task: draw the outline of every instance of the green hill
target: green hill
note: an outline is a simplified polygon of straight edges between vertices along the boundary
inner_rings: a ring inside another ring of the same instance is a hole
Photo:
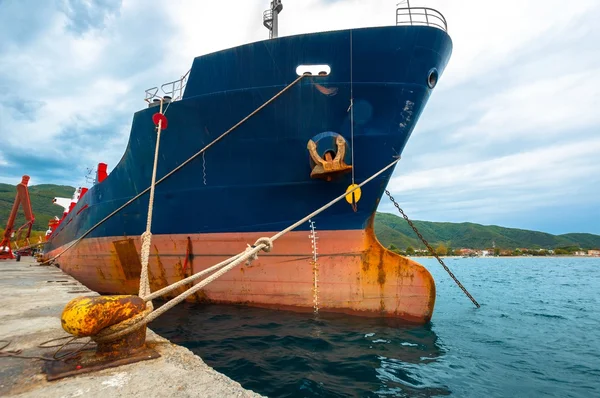
[[[548,233],[495,226],[488,226],[472,223],[459,223],[412,221],[421,233],[434,247],[441,244],[454,248],[466,248],[481,249],[490,248],[493,241],[500,249],[533,248],[580,247],[584,249],[600,248],[600,236],[586,233],[572,233],[560,235],[553,235]],[[51,203],[54,197],[71,197],[75,188],[68,186],[43,184],[30,186],[29,190],[34,214],[36,218],[33,230],[45,231],[49,220],[55,216],[62,217],[62,208]],[[377,213],[375,221],[375,230],[379,240],[387,247],[393,243],[397,248],[405,249],[409,246],[416,248],[425,248],[410,227],[403,218],[390,213]],[[14,201],[16,191],[15,186],[0,183],[0,231],[4,228]],[[22,225],[25,221],[20,210],[16,226]]]
[[[557,236],[568,240],[576,246],[583,248],[599,248],[600,246],[599,240],[600,240],[598,235],[591,234],[587,233],[570,233]]]
[[[488,226],[472,223],[447,223],[420,221],[412,221],[425,239],[432,245],[444,244],[448,247],[480,249],[490,248],[493,241],[497,247],[503,249],[528,248],[553,248],[573,246],[589,249],[600,247],[600,236],[586,233],[574,233],[559,235],[554,235],[542,232],[495,226]],[[424,248],[424,246],[404,219],[396,215],[385,213],[377,213],[375,221],[375,230],[378,238],[386,247],[392,244],[399,248],[404,249],[409,245],[415,248]]]

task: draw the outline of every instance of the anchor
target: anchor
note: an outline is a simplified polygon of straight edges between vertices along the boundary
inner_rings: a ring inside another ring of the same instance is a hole
[[[317,143],[311,139],[308,141],[307,148],[311,158],[315,165],[312,168],[310,177],[324,179],[327,181],[331,181],[334,177],[345,173],[351,170],[352,166],[345,163],[344,158],[346,150],[346,141],[341,135],[337,134],[335,141],[338,150],[335,153],[335,157],[331,156],[333,151],[326,151],[323,159],[317,151]]]

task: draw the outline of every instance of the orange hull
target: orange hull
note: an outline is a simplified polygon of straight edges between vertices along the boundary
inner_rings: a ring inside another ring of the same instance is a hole
[[[260,253],[258,259],[249,266],[241,265],[227,273],[190,298],[190,300],[241,304],[282,309],[312,310],[316,305],[320,311],[341,312],[370,316],[392,317],[412,322],[425,323],[431,319],[435,301],[435,283],[429,272],[418,263],[389,251],[378,243],[371,224],[366,230],[334,231],[318,231],[317,285],[315,290],[315,270],[312,259],[311,240],[307,231],[294,231],[277,240],[271,253]],[[272,233],[217,233],[193,235],[153,235],[149,267],[151,290],[154,291],[213,265],[244,250],[247,244],[253,244],[260,236],[272,236]],[[93,290],[103,293],[118,294],[138,294],[140,268],[140,238],[112,237],[85,239],[58,259],[59,267]],[[61,252],[61,247],[47,254],[48,258]],[[186,251],[189,247],[191,254],[186,262]]]

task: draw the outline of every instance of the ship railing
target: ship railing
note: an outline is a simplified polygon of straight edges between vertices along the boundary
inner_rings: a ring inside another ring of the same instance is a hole
[[[407,25],[414,26],[429,26],[437,28],[447,32],[447,23],[445,17],[438,11],[434,9],[425,7],[405,7],[403,8],[397,8],[396,13],[396,25],[399,26]]]
[[[263,24],[266,28],[271,29],[273,20],[273,14],[271,9],[264,11],[263,16]]]
[[[165,101],[174,101],[181,100],[184,92],[191,69],[190,69],[179,79],[169,82],[165,83],[160,86],[160,90],[162,91],[163,95],[159,95],[159,87],[154,87],[145,90],[145,96],[144,100],[151,105],[160,101],[160,97]]]

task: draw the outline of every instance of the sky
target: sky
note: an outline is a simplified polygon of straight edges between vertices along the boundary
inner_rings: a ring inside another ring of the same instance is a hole
[[[410,218],[419,220],[481,223],[559,233],[578,232],[600,233],[600,27],[600,3],[596,0],[561,1],[547,0],[412,0],[411,5],[432,7],[444,13],[453,43],[453,54],[408,143],[388,187]],[[133,113],[145,106],[143,90],[181,77],[189,68],[194,57],[222,49],[268,38],[268,32],[262,25],[262,11],[268,8],[269,0],[206,1],[202,0],[0,0],[0,24],[4,33],[0,45],[0,88],[5,96],[0,103],[0,182],[17,184],[24,173],[32,177],[30,184],[50,183],[86,186],[85,172],[103,160],[111,170],[120,159],[127,144]],[[396,0],[283,0],[279,36],[330,30],[395,24]],[[389,202],[383,197],[379,211],[396,212]]]

